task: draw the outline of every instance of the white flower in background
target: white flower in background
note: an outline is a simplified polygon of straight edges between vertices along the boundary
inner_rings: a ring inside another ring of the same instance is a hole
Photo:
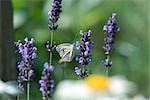
[[[108,80],[110,80],[109,89],[109,91],[112,95],[117,96],[125,96],[130,93],[130,94],[135,92],[136,88],[135,89],[135,84],[132,82],[128,81],[125,77],[121,76],[115,76],[113,77],[112,77]]]
[[[129,81],[122,76],[115,76],[108,78],[104,76],[96,75],[90,75],[90,76],[86,78],[83,80],[65,80],[61,82],[60,83],[57,87],[54,95],[54,99],[57,100],[131,100],[133,99],[129,98],[129,93],[130,95],[134,93],[136,88],[134,83]],[[146,99],[142,99],[140,100],[144,100]],[[134,98],[133,100],[135,100]],[[138,98],[137,100],[139,100]]]
[[[82,100],[80,99],[85,100],[89,100],[90,97],[91,99],[92,95],[91,96],[92,92],[93,91],[89,91],[89,88],[85,85],[83,81],[79,81],[65,80],[67,81],[62,81],[58,86],[55,94],[53,95],[55,95],[55,99],[58,100]]]
[[[15,96],[20,93],[20,91],[17,86],[17,83],[13,81],[5,82],[4,82],[0,80],[0,95],[5,95],[3,94],[8,95]]]

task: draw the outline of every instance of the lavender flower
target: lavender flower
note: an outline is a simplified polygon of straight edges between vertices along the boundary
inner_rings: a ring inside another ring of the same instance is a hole
[[[52,79],[52,75],[54,71],[54,67],[52,66],[48,66],[50,65],[46,62],[44,65],[43,73],[43,77],[42,75],[40,82],[39,80],[40,87],[40,91],[42,92],[43,99],[47,99],[51,97],[53,93],[54,89],[54,80]]]
[[[104,38],[105,43],[103,47],[103,48],[105,52],[105,54],[110,54],[108,53],[112,52],[112,45],[114,42],[114,41],[116,34],[119,30],[119,28],[116,23],[116,18],[115,20],[116,15],[114,12],[111,17],[109,19],[106,25],[105,24],[103,30],[104,30],[106,35],[105,40]]]
[[[106,59],[102,61],[103,65],[106,67],[111,67],[112,65],[112,60],[111,62],[109,58],[106,58]]]
[[[46,46],[48,52],[52,52],[56,47],[55,43],[51,44],[49,43],[51,42],[47,41]]]
[[[15,42],[16,50],[17,53],[21,55],[21,60],[22,61],[18,62],[17,66],[18,72],[18,82],[27,81],[29,81],[33,79],[34,75],[33,65],[34,63],[34,59],[37,58],[37,49],[34,45],[34,41],[33,37],[30,41],[28,38],[25,38],[24,41],[24,43],[21,43],[20,39],[18,42]]]
[[[53,0],[52,8],[51,9],[48,13],[49,18],[48,18],[50,23],[52,23],[48,25],[48,27],[50,30],[54,30],[53,31],[57,29],[58,25],[56,24],[59,18],[60,13],[62,12],[61,8],[61,4],[62,0]]]
[[[112,61],[110,61],[109,56],[109,55],[112,51],[112,46],[114,42],[116,34],[119,30],[119,27],[117,26],[116,19],[116,13],[112,13],[112,15],[108,20],[107,24],[105,26],[104,24],[103,30],[104,30],[106,35],[104,40],[104,44],[105,43],[103,47],[106,57],[106,59],[102,61],[103,65],[106,67],[111,67],[112,65]]]
[[[80,68],[79,67],[75,67],[75,71],[76,75],[81,76],[79,77],[84,78],[90,75],[91,73],[92,75],[91,69],[89,72],[86,68],[84,71]]]
[[[92,57],[91,52],[93,49],[93,44],[95,43],[91,42],[90,37],[92,33],[90,30],[87,32],[80,32],[82,36],[81,40],[79,41],[81,42],[76,43],[76,49],[80,51],[79,52],[80,54],[76,56],[76,61],[80,62],[78,63],[85,67],[85,65],[86,65],[90,64],[88,63],[92,61]],[[77,67],[75,69],[75,73],[79,76],[81,76],[83,78],[89,75],[90,73],[86,70],[88,69],[82,68],[84,69],[81,69]]]
[[[80,32],[82,36],[81,40],[79,41],[81,42],[76,44],[76,49],[80,51],[80,53],[81,54],[77,55],[76,60],[82,65],[88,65],[89,63],[92,59],[92,55],[90,54],[93,49],[93,42],[90,41],[90,37],[92,33],[90,30],[87,32],[83,32],[85,33]]]

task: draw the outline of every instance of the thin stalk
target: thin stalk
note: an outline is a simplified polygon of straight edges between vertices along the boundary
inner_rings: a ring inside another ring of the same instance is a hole
[[[109,68],[108,66],[105,70],[106,74],[105,78],[106,77],[105,79],[106,83],[108,82],[109,78]]]
[[[85,70],[85,65],[82,65],[82,71],[84,74]],[[82,77],[83,80],[85,77]]]
[[[53,100],[50,98],[46,99],[49,100]]]
[[[64,73],[65,75],[64,67],[62,67],[62,79],[63,81],[65,77]]]
[[[19,100],[19,93],[17,96],[17,100]]]
[[[29,99],[30,97],[30,82],[28,80],[27,85],[27,100],[31,100]]]
[[[85,67],[84,65],[82,69],[83,73],[85,72]]]
[[[62,80],[66,79],[65,78],[65,71],[66,63],[64,61],[62,68]]]
[[[105,68],[106,78],[108,78],[109,71],[109,67],[107,67]],[[106,58],[109,59],[109,55],[107,55]]]
[[[53,43],[53,36],[54,32],[53,30],[50,36],[50,45],[54,44]],[[52,62],[52,50],[49,55],[49,63],[51,66]]]
[[[19,98],[19,93],[17,96],[17,100],[19,100],[20,96]]]
[[[18,93],[17,97],[17,100],[20,100],[20,95]],[[20,88],[21,84],[22,83],[18,82],[18,88]]]
[[[108,66],[105,70],[106,78],[108,78],[109,70]]]

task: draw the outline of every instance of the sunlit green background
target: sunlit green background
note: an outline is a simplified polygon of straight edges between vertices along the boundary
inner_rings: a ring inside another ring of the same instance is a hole
[[[117,75],[124,75],[127,79],[136,83],[137,85],[137,94],[143,94],[144,96],[148,96],[148,4],[146,0],[62,0],[62,12],[59,19],[58,24],[59,25],[58,29],[54,34],[54,41],[58,44],[67,42],[72,44],[76,34],[77,34],[76,40],[79,40],[80,37],[79,32],[81,30],[86,31],[90,29],[93,33],[92,39],[93,39],[95,43],[95,47],[93,53],[92,51],[93,57],[93,61],[89,64],[88,68],[92,70],[94,74],[105,74],[105,68],[102,66],[101,61],[104,57],[104,53],[102,47],[104,42],[103,41],[104,38],[103,25],[106,24],[108,18],[112,12],[117,12],[117,22],[120,27],[120,31],[117,35],[114,47],[114,50],[110,58],[113,60],[113,65],[109,73],[110,76]],[[26,36],[30,37],[34,37],[36,41],[36,45],[38,49],[38,58],[36,61],[35,67],[36,75],[35,79],[32,83],[31,92],[31,98],[35,98],[32,100],[40,100],[41,96],[39,89],[38,81],[42,73],[43,63],[48,61],[48,54],[46,50],[44,45],[46,41],[50,39],[50,32],[47,27],[48,23],[48,11],[51,7],[51,0],[12,0],[14,9],[14,24],[16,40],[20,39],[21,41]],[[55,68],[54,78],[57,84],[59,82],[62,80],[62,71],[61,67],[62,65],[58,63],[59,57],[58,53],[54,51],[53,58],[53,64]],[[73,70],[78,64],[74,59],[72,62],[67,64],[67,68],[65,68],[65,79],[80,79],[75,74]],[[21,96],[24,97],[25,95]]]

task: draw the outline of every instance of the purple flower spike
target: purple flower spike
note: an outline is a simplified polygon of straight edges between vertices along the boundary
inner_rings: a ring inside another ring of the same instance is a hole
[[[81,41],[76,44],[76,49],[80,51],[80,53],[81,54],[77,55],[76,60],[82,65],[88,65],[92,58],[92,55],[90,54],[93,49],[93,42],[90,41],[90,37],[92,33],[91,33],[90,29],[88,32],[83,32],[85,33],[80,32],[80,33],[82,36],[81,40],[79,40]]]
[[[80,33],[82,37],[79,42],[76,42],[76,48],[79,52],[79,55],[76,56],[76,61],[78,61],[80,65],[82,65],[84,67],[89,64],[89,62],[93,61],[92,60],[91,50],[92,51],[94,47],[94,43],[93,41],[92,43],[90,38],[92,33],[90,30],[88,32],[84,32],[80,31]],[[83,78],[87,77],[90,73],[86,68],[81,68],[83,69],[76,67],[75,68],[75,73],[79,76]]]
[[[103,62],[102,60],[103,65],[107,67],[111,67],[112,65],[112,61],[109,61],[111,60],[107,58],[107,60],[106,58]]]
[[[103,65],[106,67],[111,67],[112,65],[112,61],[110,61],[109,56],[113,49],[112,46],[113,46],[116,34],[120,29],[119,28],[117,25],[116,20],[116,13],[112,13],[112,15],[108,20],[107,24],[105,25],[104,25],[103,29],[105,32],[104,46],[103,47],[106,57],[105,60],[102,61]]]
[[[55,43],[54,43],[51,45],[49,41],[47,41],[46,46],[48,52],[52,52],[56,47]]]
[[[48,26],[49,29],[54,31],[55,30],[57,29],[58,25],[56,24],[59,18],[60,13],[62,12],[61,8],[61,4],[62,0],[53,0],[52,8],[51,9],[48,13],[48,17],[50,24]]]
[[[91,73],[92,75],[91,69],[89,72],[86,68],[84,71],[80,68],[79,67],[75,67],[75,71],[76,75],[81,76],[79,77],[84,78],[90,75]]]
[[[112,45],[114,42],[114,41],[116,34],[119,30],[119,28],[116,23],[116,15],[114,12],[111,17],[109,19],[106,25],[105,24],[103,30],[104,30],[106,35],[104,40],[105,44],[104,44],[103,48],[105,52],[105,54],[108,54],[112,52]]]
[[[53,93],[54,89],[54,80],[52,79],[52,75],[54,71],[54,67],[53,66],[49,66],[49,65],[47,62],[44,64],[43,75],[41,78],[41,80],[39,80],[40,88],[41,94],[42,92],[43,99],[47,99],[51,97]]]
[[[52,74],[54,70],[54,67],[52,66],[48,66],[50,65],[46,62],[44,65],[43,75],[44,74],[48,74],[46,75],[51,74]]]
[[[22,42],[20,40],[16,42],[15,43],[16,49],[16,53],[20,54],[21,56],[21,61],[17,63],[19,64],[17,66],[18,72],[18,82],[27,81],[29,81],[33,79],[34,75],[33,64],[34,66],[34,59],[37,58],[37,49],[34,45],[34,40],[33,38],[29,40],[27,37],[24,39],[24,43],[20,43]]]

